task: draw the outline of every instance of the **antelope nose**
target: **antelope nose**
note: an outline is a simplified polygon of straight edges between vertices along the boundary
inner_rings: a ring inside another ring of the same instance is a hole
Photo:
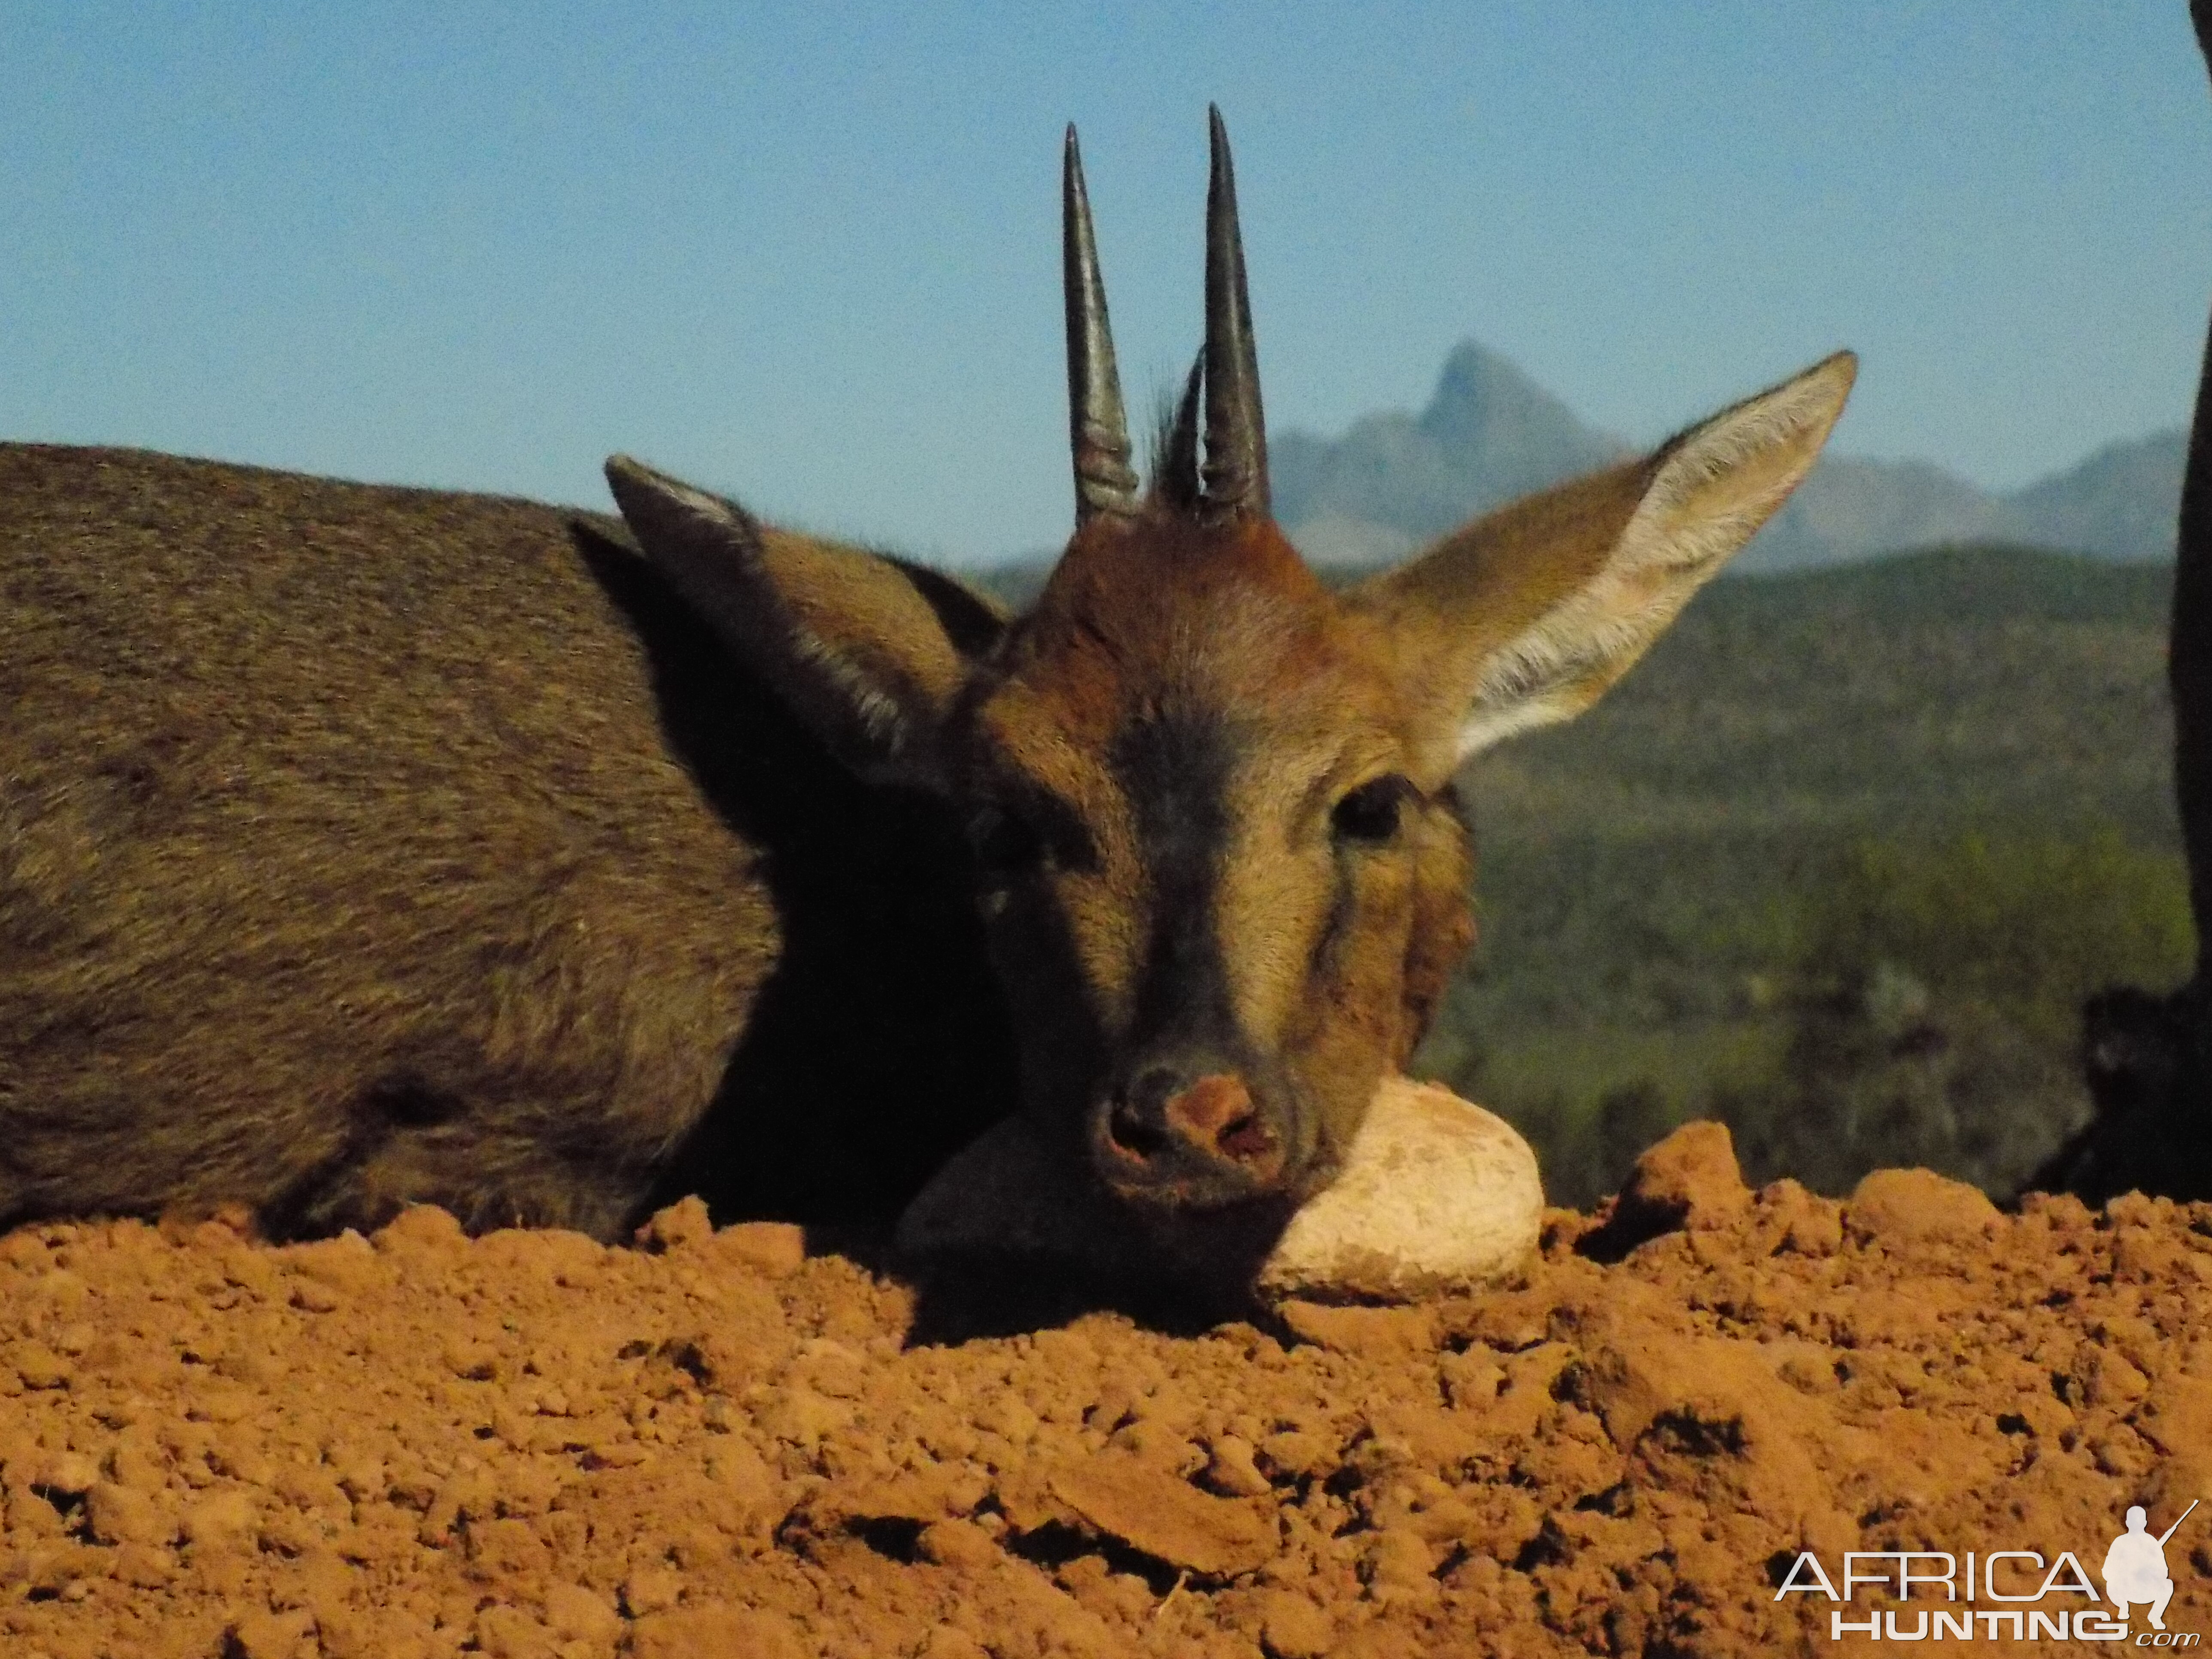
[[[1232,1073],[1213,1073],[1191,1079],[1171,1067],[1152,1067],[1139,1075],[1116,1102],[1108,1119],[1109,1137],[1115,1150],[1133,1164],[1149,1166],[1173,1150],[1194,1156],[1203,1164],[1233,1165],[1261,1182],[1279,1173],[1284,1159],[1280,1139],[1267,1127],[1242,1079]]]

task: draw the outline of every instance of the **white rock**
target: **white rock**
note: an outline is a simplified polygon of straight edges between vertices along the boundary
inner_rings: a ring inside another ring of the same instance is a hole
[[[1262,1267],[1257,1286],[1263,1297],[1401,1301],[1499,1283],[1520,1272],[1536,1249],[1544,1202],[1537,1161],[1527,1142],[1506,1121],[1438,1086],[1394,1077],[1382,1085],[1338,1180],[1297,1211]]]
[[[1518,1273],[1535,1250],[1544,1200],[1536,1161],[1529,1146],[1505,1121],[1437,1086],[1394,1077],[1382,1084],[1338,1180],[1295,1213],[1258,1270],[1254,1287],[1264,1299],[1404,1301],[1497,1284]],[[1143,1248],[1127,1220],[1050,1156],[1019,1119],[1000,1124],[947,1164],[902,1216],[896,1245],[915,1257],[987,1255],[1061,1256],[1113,1272],[1143,1260]]]

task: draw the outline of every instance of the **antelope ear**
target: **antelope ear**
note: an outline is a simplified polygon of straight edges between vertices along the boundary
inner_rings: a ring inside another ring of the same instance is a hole
[[[1416,703],[1429,753],[1423,764],[1441,778],[1461,761],[1510,735],[1578,714],[1632,665],[1692,597],[1780,506],[1811,468],[1841,410],[1856,374],[1856,356],[1845,351],[1674,436],[1650,455],[1539,493],[1470,523],[1408,563],[1354,588],[1345,602],[1382,624]]]
[[[952,705],[975,663],[995,642],[1006,621],[1000,609],[939,573],[907,562],[763,526],[733,503],[684,484],[623,455],[605,463],[610,488],[647,558],[723,639],[850,768],[871,780],[947,787],[942,733]]]

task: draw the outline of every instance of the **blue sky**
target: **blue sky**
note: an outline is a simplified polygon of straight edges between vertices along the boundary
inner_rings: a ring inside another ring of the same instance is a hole
[[[0,10],[0,436],[131,444],[362,477],[496,489],[599,506],[599,459],[623,448],[787,520],[943,558],[981,560],[1058,545],[1070,522],[1058,291],[1057,165],[1062,124],[1080,125],[1125,379],[1133,402],[1178,376],[1199,338],[1205,105],[1219,100],[1234,140],[1266,395],[1273,425],[1333,434],[1364,411],[1421,404],[1449,346],[1471,335],[1504,351],[1596,424],[1647,441],[1846,343],[1864,359],[1838,450],[1929,459],[2005,488],[2186,416],[2212,285],[2212,103],[2180,0],[2073,5],[1501,3],[1382,5],[1008,5],[210,4],[14,0]]]

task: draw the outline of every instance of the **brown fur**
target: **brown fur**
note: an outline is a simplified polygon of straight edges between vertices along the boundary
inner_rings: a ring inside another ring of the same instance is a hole
[[[799,1172],[782,1196],[803,1212],[890,1201],[1007,1103],[1003,1026],[985,981],[951,825],[916,825],[913,804],[854,786],[715,647],[605,521],[507,500],[353,485],[141,453],[0,445],[0,1217],[248,1202],[281,1231],[375,1224],[404,1201],[441,1201],[475,1226],[525,1220],[618,1232],[669,1173],[750,1207],[776,1206],[744,1167]],[[942,1113],[934,1138],[884,1121],[872,1140],[923,1165],[869,1176],[852,1097],[899,1089],[919,1115]],[[840,1123],[848,1150],[799,1133],[802,1118]],[[754,1120],[736,1134],[709,1117],[715,1101]]]
[[[523,502],[352,485],[143,454],[0,446],[0,1217],[245,1202],[276,1231],[373,1224],[409,1200],[446,1203],[472,1225],[549,1221],[615,1233],[659,1191],[702,1187],[732,1211],[881,1211],[1018,1094],[1060,1146],[1149,1218],[1296,1200],[1334,1170],[1383,1073],[1406,1062],[1468,939],[1468,847],[1449,779],[1472,748],[1581,708],[1611,682],[1804,474],[1841,406],[1851,365],[1839,357],[1684,434],[1650,459],[1552,491],[1460,531],[1407,568],[1333,597],[1264,516],[1199,514],[1165,498],[1085,525],[1030,615],[1010,620],[938,574],[755,523],[738,508],[617,458],[608,474],[644,562],[611,526]],[[1191,1109],[1201,1080],[1249,1113]]]
[[[981,905],[1018,1036],[1024,1103],[1048,1139],[1152,1215],[1303,1195],[1331,1177],[1385,1071],[1407,1062],[1473,932],[1466,902],[1470,856],[1450,781],[1465,755],[1504,734],[1578,712],[1618,676],[1804,476],[1839,411],[1854,370],[1847,353],[1687,431],[1651,456],[1557,488],[1469,525],[1404,568],[1332,596],[1264,514],[1214,510],[1194,492],[1190,394],[1150,501],[1085,520],[1030,613],[957,645],[960,671],[948,673],[947,641],[913,613],[894,628],[883,605],[843,605],[829,596],[865,583],[830,556],[794,560],[739,509],[618,457],[609,477],[647,556],[674,573],[737,648],[766,662],[853,763],[938,790],[975,826],[983,861]],[[1249,1100],[1250,1117],[1227,1123],[1184,1108],[1201,1083]]]
[[[1344,859],[1329,843],[1329,809],[1352,786],[1404,766],[1413,746],[1412,717],[1378,631],[1339,605],[1267,521],[1207,526],[1160,509],[1139,522],[1097,520],[1074,540],[1031,614],[1016,622],[979,676],[954,740],[966,792],[989,799],[1046,793],[1070,805],[1095,844],[1092,862],[1048,872],[1049,902],[1033,891],[1009,898],[1003,963],[1030,1064],[1025,1078],[1031,1105],[1062,1134],[1080,1125],[1113,1059],[1139,1040],[1139,980],[1158,916],[1136,811],[1106,757],[1128,724],[1180,714],[1224,722],[1233,733],[1215,926],[1226,940],[1231,995],[1238,1027],[1273,1057],[1299,1100],[1274,1104],[1304,1121],[1288,1125],[1297,1183],[1310,1188],[1333,1170],[1377,1081],[1419,1042],[1445,979],[1472,936],[1468,841],[1447,788],[1419,803],[1401,845]],[[1349,890],[1351,923],[1341,939],[1324,941],[1340,879]]]

